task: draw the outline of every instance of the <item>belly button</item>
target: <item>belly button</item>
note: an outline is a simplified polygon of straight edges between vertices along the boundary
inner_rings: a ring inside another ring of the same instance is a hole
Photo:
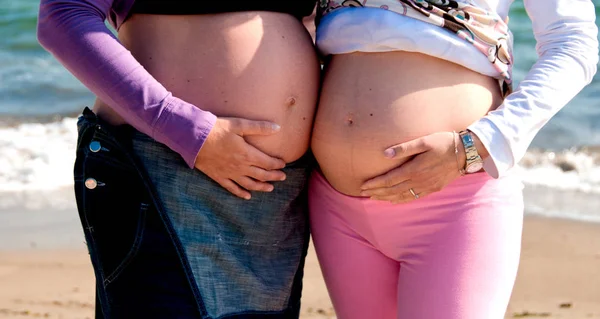
[[[286,105],[289,107],[291,107],[295,105],[296,103],[296,98],[294,97],[289,97],[286,101]]]
[[[348,126],[352,126],[354,124],[353,115],[352,113],[348,115],[346,119],[346,125]]]

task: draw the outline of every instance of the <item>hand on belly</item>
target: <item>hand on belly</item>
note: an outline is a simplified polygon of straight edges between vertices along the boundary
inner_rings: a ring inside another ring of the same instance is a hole
[[[407,202],[418,199],[441,190],[461,174],[459,170],[464,164],[464,150],[459,150],[460,143],[456,139],[456,132],[439,132],[394,146],[384,151],[385,156],[391,159],[399,157],[412,157],[411,159],[386,173],[369,180],[361,186],[361,196],[367,196],[375,200],[382,200],[397,203]]]
[[[336,190],[347,195],[360,196],[365,187],[365,182],[375,179],[365,188],[371,190],[376,189],[373,194],[363,193],[368,196],[373,195],[394,201],[415,199],[410,188],[424,196],[444,186],[459,175],[452,131],[461,131],[501,104],[500,90],[495,80],[449,62],[416,53],[395,51],[380,53],[365,53],[334,56],[328,66],[321,93],[312,140],[313,152],[326,179]],[[390,159],[385,157],[384,151],[391,146],[415,140],[407,145],[418,145],[418,150],[408,150]],[[395,189],[387,189],[398,184]]]
[[[253,135],[269,135],[277,133],[280,129],[278,125],[264,121],[254,121],[237,118],[219,118],[207,138],[196,159],[195,167],[200,170],[223,187],[235,195],[248,200],[252,197],[249,191],[260,191],[269,192],[273,190],[273,185],[265,182],[272,181],[280,181],[285,180],[285,174],[278,169],[284,168],[286,164],[283,160],[268,156],[246,142],[243,137]]]

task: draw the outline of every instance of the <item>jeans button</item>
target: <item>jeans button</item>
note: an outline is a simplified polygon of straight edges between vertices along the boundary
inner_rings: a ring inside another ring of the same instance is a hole
[[[91,151],[95,153],[101,150],[102,147],[101,146],[100,142],[93,140],[89,145],[90,152]]]
[[[88,178],[85,180],[85,184],[86,188],[90,189],[94,189],[96,188],[98,184],[96,180],[93,178]]]

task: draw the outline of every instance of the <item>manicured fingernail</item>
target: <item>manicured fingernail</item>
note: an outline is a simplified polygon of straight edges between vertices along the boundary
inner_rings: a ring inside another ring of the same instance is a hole
[[[272,128],[274,131],[278,131],[282,128],[277,124],[274,124],[273,122],[272,127]]]
[[[389,158],[393,158],[396,154],[394,149],[388,149],[384,151],[384,155]]]

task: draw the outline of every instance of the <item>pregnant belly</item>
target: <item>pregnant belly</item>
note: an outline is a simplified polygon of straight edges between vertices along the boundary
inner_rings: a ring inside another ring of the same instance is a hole
[[[452,63],[418,53],[398,52],[381,53],[358,53],[334,56],[326,71],[312,138],[312,148],[324,176],[335,189],[347,195],[359,196],[361,184],[367,180],[391,170],[410,158],[387,159],[382,153],[390,146],[440,131],[461,131],[501,103],[499,86],[495,80]]]
[[[255,120],[270,120],[283,127],[278,133],[270,136],[247,136],[246,140],[267,154],[281,158],[288,162],[296,160],[304,154],[309,146],[311,130],[317,101],[320,69],[310,36],[300,21],[287,14],[268,12],[240,12],[208,15],[171,16],[167,15],[133,15],[119,30],[119,39],[145,68],[175,96],[195,105],[220,117],[237,117]],[[97,101],[94,110],[102,117],[115,124],[125,122],[113,110],[101,101]]]

